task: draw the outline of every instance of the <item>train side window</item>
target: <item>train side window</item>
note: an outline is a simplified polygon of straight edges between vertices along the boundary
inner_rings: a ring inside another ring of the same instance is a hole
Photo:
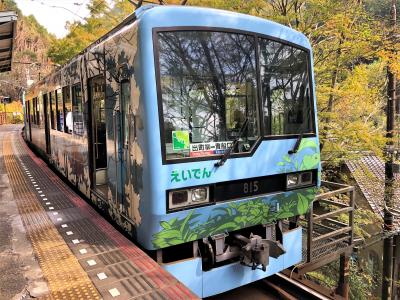
[[[29,111],[30,123],[33,124],[34,124],[34,118],[33,120],[34,115],[33,110],[33,100],[32,98],[29,102]]]
[[[29,106],[28,111],[28,116],[30,125],[32,125],[33,120],[32,117],[32,100],[29,100],[28,103],[28,108]]]
[[[38,125],[38,111],[37,98],[34,98],[33,101],[34,115],[33,120],[34,118],[34,124],[37,125]]]
[[[27,119],[26,126],[28,126],[29,128],[30,124],[30,119],[29,121],[30,117],[29,110],[30,101],[28,101],[27,103],[26,101],[25,111],[25,115],[26,121]],[[29,138],[28,132],[30,131],[28,131],[26,132],[26,133]]]
[[[56,119],[55,115],[56,109],[56,105],[55,96],[54,92],[50,92],[49,94],[50,104],[50,115],[51,125],[51,129],[56,129]]]
[[[77,84],[72,87],[72,115],[73,129],[73,133],[76,135],[83,136],[83,121],[84,123],[83,114],[82,96],[81,85]]]
[[[35,109],[35,98],[33,98],[31,102],[32,106],[31,104],[32,111],[31,109],[32,115],[32,124],[33,124],[37,123],[35,121],[35,114],[36,116]]]
[[[63,88],[64,111],[63,116],[64,114],[64,126],[65,132],[71,134],[72,132],[72,125],[73,121],[72,114],[72,104],[70,88],[69,86]]]
[[[43,98],[41,97],[39,98],[35,98],[37,99],[36,102],[37,108],[36,113],[37,111],[37,116],[36,121],[37,119],[37,125],[40,125],[41,123],[41,118],[42,104]]]
[[[125,146],[129,143],[129,119],[128,121],[129,115],[130,93],[130,82],[128,81],[123,81],[121,84],[121,109],[120,107],[121,113],[121,135],[122,135],[121,139],[123,143],[124,147]]]
[[[56,108],[57,126],[57,130],[60,131],[64,131],[64,123],[63,108],[63,104],[62,93],[60,89],[56,90]]]
[[[34,124],[34,114],[35,116],[34,111],[34,99],[33,97],[30,101],[30,114],[31,124]]]

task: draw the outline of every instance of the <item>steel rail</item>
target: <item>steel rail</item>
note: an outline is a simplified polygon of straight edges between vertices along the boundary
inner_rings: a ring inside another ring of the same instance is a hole
[[[276,284],[269,278],[261,280],[267,285],[275,290],[282,298],[287,300],[298,299],[299,293],[295,294],[292,290],[300,290],[302,294],[306,294],[308,299],[332,300],[330,298],[309,287],[304,285],[297,281],[281,273],[277,273],[273,276],[278,278],[282,285],[280,286]],[[289,289],[292,292],[288,292]]]

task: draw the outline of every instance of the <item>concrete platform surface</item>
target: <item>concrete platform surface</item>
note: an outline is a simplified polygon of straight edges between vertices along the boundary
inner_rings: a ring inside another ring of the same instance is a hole
[[[0,128],[0,299],[28,299],[40,297],[42,299],[195,299],[197,298],[185,287],[112,226],[50,170],[47,165],[28,148],[21,136],[21,126],[3,124]]]

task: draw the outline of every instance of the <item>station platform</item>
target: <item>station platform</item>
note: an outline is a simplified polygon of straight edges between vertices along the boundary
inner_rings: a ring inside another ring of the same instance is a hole
[[[48,166],[29,149],[21,137],[21,126],[13,125],[1,125],[0,130],[0,299],[28,299],[32,298],[51,299],[180,299],[197,299],[186,287],[162,268],[135,245],[118,231],[91,207],[88,203],[67,186]]]

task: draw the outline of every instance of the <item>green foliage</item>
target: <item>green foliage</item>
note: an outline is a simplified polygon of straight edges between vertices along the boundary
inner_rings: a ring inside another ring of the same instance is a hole
[[[358,237],[365,239],[367,239],[371,236],[368,231],[370,231],[368,227],[371,225],[375,225],[379,227],[382,221],[375,213],[370,210],[359,207],[354,211],[354,234]],[[338,216],[338,221],[345,223],[349,223],[349,218],[348,214],[343,214]]]
[[[375,272],[377,271],[372,269],[367,267],[363,268],[360,263],[357,262],[350,258],[349,286],[350,284],[350,299],[354,300],[358,300],[371,299],[373,292],[377,285],[377,279],[381,277]],[[336,288],[338,283],[339,277],[339,265],[338,260],[334,262],[324,266],[316,271],[310,272],[306,274],[307,278],[316,282],[319,284],[331,289]]]
[[[88,5],[88,9],[91,13],[85,20],[77,21],[67,24],[70,33],[65,38],[54,40],[51,44],[48,53],[48,55],[54,63],[62,64],[66,63],[69,59],[76,55],[93,42],[109,31],[114,27],[133,11],[133,7],[128,1],[118,0],[112,2],[114,6],[110,7],[107,1],[103,0],[91,0]]]
[[[16,1],[10,0],[2,0],[0,3],[0,11],[3,10],[9,10],[16,11],[19,15],[20,13],[20,11],[17,6],[15,2]]]
[[[345,160],[353,157],[361,151],[371,151],[378,155],[382,155],[382,149],[385,143],[384,132],[384,105],[386,100],[385,87],[385,67],[389,58],[386,49],[395,46],[385,44],[387,29],[387,24],[373,14],[370,5],[375,6],[374,11],[381,7],[377,1],[367,1],[364,6],[362,1],[332,0],[296,0],[282,1],[273,0],[265,1],[265,5],[260,9],[256,10],[259,16],[271,19],[301,31],[309,38],[313,48],[319,119],[319,129],[321,141],[324,146],[322,153],[322,159],[332,166],[336,166]],[[389,5],[384,7],[389,12]]]
[[[350,259],[350,280],[349,278],[350,286],[350,299],[355,300],[362,300],[366,299],[371,298],[373,291],[378,284],[377,279],[381,277],[376,272],[378,271],[367,268],[361,268],[357,263]]]
[[[261,224],[271,223],[275,220],[291,217],[297,215],[305,214],[314,198],[315,191],[312,187],[304,192],[292,193],[288,195],[280,195],[276,197],[275,201],[266,201],[262,198],[236,203],[234,202],[222,207],[215,208],[205,222],[200,222],[200,214],[196,214],[196,210],[193,210],[184,217],[179,219],[175,217],[167,221],[161,221],[160,224],[162,230],[153,236],[153,245],[157,248],[161,248],[194,240],[211,235],[232,231]]]
[[[18,56],[27,57],[31,60],[28,61],[36,61],[37,59],[37,54],[34,52],[30,50],[25,50],[18,53]]]
[[[317,98],[319,111],[319,130],[323,146],[322,159],[334,167],[347,159],[352,158],[362,151],[371,151],[381,157],[383,147],[386,141],[384,137],[384,108],[386,99],[385,90],[385,75],[387,62],[391,57],[387,49],[394,46],[386,43],[387,24],[379,18],[384,12],[389,10],[388,6],[369,0],[363,6],[362,1],[332,0],[298,0],[278,1],[252,0],[248,1],[232,0],[189,0],[187,5],[210,7],[240,12],[274,20],[303,32],[310,40],[313,48]],[[84,20],[69,24],[70,33],[63,39],[53,41],[48,54],[54,62],[62,64],[109,30],[131,12],[133,7],[128,1],[114,1],[111,7],[103,0],[91,0],[88,7],[91,15]],[[297,170],[314,165],[319,158],[310,156],[305,159],[303,167],[294,161],[292,168]],[[166,4],[177,4],[181,1],[169,0]],[[283,161],[279,165],[286,167],[291,163]],[[400,71],[400,67],[392,63],[393,68]]]

